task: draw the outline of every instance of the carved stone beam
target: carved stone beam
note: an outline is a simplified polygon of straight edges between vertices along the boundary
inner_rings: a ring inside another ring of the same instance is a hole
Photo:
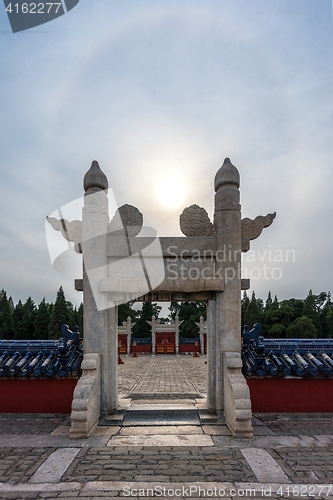
[[[259,237],[263,229],[270,226],[276,216],[276,212],[263,216],[257,216],[254,220],[247,218],[241,219],[241,228],[242,248],[242,252],[247,252],[250,248],[250,240],[253,240]]]
[[[76,220],[70,222],[65,219],[61,219],[59,220],[55,218],[51,217],[47,217],[47,222],[50,223],[54,230],[60,231],[62,235],[66,240],[74,243],[74,250],[78,253],[82,253],[81,245],[82,241],[82,221]]]

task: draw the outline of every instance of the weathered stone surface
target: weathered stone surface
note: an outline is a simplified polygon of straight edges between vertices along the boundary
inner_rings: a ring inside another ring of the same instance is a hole
[[[72,422],[70,432],[70,438],[87,438],[97,426],[101,410],[101,356],[97,353],[84,354],[84,359],[81,366],[82,370],[82,375],[74,391],[71,418]]]
[[[246,218],[242,219],[241,223],[242,233],[242,239],[247,240],[251,240],[255,239],[260,236],[263,229],[268,227],[272,224],[274,219],[276,216],[276,211],[272,214],[268,214],[265,216],[258,216],[253,220]]]
[[[214,231],[214,227],[209,218],[207,211],[203,208],[195,204],[189,207],[185,208],[180,216],[180,228],[183,234],[190,237],[199,236],[203,237],[211,235]]]
[[[142,228],[143,222],[143,215],[136,207],[126,204],[118,208],[109,225],[109,231],[112,237],[126,236],[127,237],[133,237],[137,236],[140,232]]]
[[[253,436],[251,404],[249,389],[242,373],[242,363],[240,353],[223,353],[223,373],[224,395],[224,413],[226,422],[233,436],[237,438],[247,437],[248,438]]]
[[[96,189],[101,190],[108,190],[108,181],[106,176],[102,170],[101,170],[99,165],[97,161],[93,161],[91,166],[85,175],[84,178],[83,184],[85,192],[90,192],[96,190]]]

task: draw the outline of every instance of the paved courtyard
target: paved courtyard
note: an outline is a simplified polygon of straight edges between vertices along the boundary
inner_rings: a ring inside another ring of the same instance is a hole
[[[70,416],[48,415],[0,415],[0,499],[41,499],[76,498],[95,499],[100,498],[156,496],[167,498],[275,498],[310,498],[321,499],[333,497],[332,477],[333,467],[333,415],[324,414],[306,415],[286,415],[258,414],[253,417],[254,435],[252,439],[234,439],[225,425],[219,425],[192,418],[193,412],[202,412],[205,406],[206,370],[205,357],[160,355],[156,356],[143,355],[136,358],[123,356],[124,364],[119,366],[120,409],[126,410],[126,416],[121,425],[100,425],[89,439],[75,440],[69,438]],[[157,422],[150,420],[149,411],[153,408],[158,416]],[[165,419],[165,411],[171,412],[172,418]]]

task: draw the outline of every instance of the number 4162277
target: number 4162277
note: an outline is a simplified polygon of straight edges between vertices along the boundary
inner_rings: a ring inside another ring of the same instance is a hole
[[[45,3],[24,3],[20,5],[17,3],[15,4],[9,3],[6,8],[6,12],[20,14],[18,13],[29,14],[49,14],[52,9],[56,15],[59,9],[62,6],[61,2],[57,3],[51,2],[47,2]]]

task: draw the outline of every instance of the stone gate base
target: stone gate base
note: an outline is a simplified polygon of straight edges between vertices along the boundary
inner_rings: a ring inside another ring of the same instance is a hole
[[[248,386],[242,372],[242,363],[240,354],[232,352],[221,354],[223,362],[224,411],[218,413],[224,419],[232,434],[236,438],[249,438],[253,436],[250,394]],[[71,417],[72,421],[70,433],[70,438],[88,438],[98,424],[101,413],[101,354],[86,354],[82,363],[82,375],[74,392]]]

